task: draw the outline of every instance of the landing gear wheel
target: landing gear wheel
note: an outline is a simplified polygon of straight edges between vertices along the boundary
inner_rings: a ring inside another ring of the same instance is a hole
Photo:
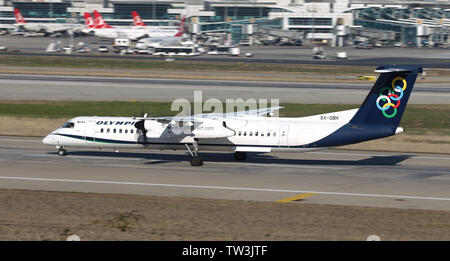
[[[63,156],[67,155],[67,151],[65,149],[61,148],[59,148],[57,153],[58,153],[59,156]]]
[[[235,152],[234,155],[235,160],[238,161],[245,161],[245,160],[247,157],[246,152]]]
[[[191,158],[191,165],[194,166],[201,166],[203,165],[203,161],[198,154],[198,139],[194,139],[194,140],[193,144],[192,142],[193,150],[191,150],[188,144],[185,144],[185,145],[192,157]]]
[[[194,166],[199,166],[203,165],[203,159],[202,159],[198,156],[193,156],[191,159],[191,165]]]

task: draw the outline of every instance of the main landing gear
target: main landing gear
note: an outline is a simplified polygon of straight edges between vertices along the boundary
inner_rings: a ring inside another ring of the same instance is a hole
[[[67,151],[68,150],[64,149],[64,147],[59,147],[57,152],[59,156],[63,156],[67,155]]]
[[[193,143],[192,142],[193,149],[192,151],[188,144],[185,144],[185,145],[190,153],[192,157],[191,160],[191,165],[194,166],[199,166],[203,165],[203,161],[198,154],[198,141],[195,139]]]
[[[244,160],[248,157],[247,156],[246,152],[235,152],[234,155],[235,160],[238,161],[246,161]]]

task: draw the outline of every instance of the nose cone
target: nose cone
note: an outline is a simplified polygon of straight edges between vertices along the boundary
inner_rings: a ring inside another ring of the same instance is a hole
[[[51,135],[47,135],[42,141],[43,144],[51,145],[55,145],[55,143],[53,135],[49,134]]]

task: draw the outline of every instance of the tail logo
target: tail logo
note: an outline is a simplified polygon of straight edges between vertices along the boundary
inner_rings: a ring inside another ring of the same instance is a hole
[[[133,18],[136,25],[139,25],[143,23],[142,19],[138,16],[134,16]]]
[[[86,17],[86,22],[88,27],[90,28],[94,26],[94,22],[92,18],[93,17],[88,17],[87,19]]]
[[[376,101],[376,105],[379,110],[382,111],[383,115],[387,118],[394,118],[397,113],[397,109],[400,105],[401,100],[403,97],[404,90],[407,88],[407,84],[406,80],[402,77],[396,77],[391,81],[391,86],[387,86],[381,89],[379,96]],[[393,109],[390,115],[386,112],[391,108]],[[396,85],[400,82],[403,86]],[[385,104],[380,104],[381,100]],[[392,103],[396,101],[396,104]]]

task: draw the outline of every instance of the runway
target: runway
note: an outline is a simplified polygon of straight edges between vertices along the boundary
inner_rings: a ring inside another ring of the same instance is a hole
[[[0,74],[0,100],[66,100],[89,101],[127,101],[131,100],[144,101],[171,101],[178,98],[186,98],[192,101],[196,90],[202,90],[204,99],[215,98],[223,100],[240,98],[245,99],[253,98],[258,99],[277,99],[281,102],[288,103],[330,103],[330,96],[337,103],[351,103],[356,104],[361,103],[373,84],[372,82],[354,83],[341,83],[273,82],[236,81],[214,80],[196,80],[153,78],[99,77],[75,76],[24,75],[6,74]],[[450,88],[447,84],[437,83],[417,83],[409,103],[424,104],[448,104],[450,100]]]
[[[308,203],[444,210],[450,210],[450,156],[442,154],[423,154],[337,150],[327,150],[305,153],[294,153],[252,154],[246,162],[235,162],[230,153],[220,153],[200,152],[205,161],[204,167],[191,167],[188,161],[189,157],[185,152],[128,150],[119,153],[78,149],[69,150],[69,155],[65,157],[58,157],[54,148],[42,144],[40,138],[18,137],[0,137],[0,188],[82,192],[133,194],[239,200],[279,202],[294,204]]]

